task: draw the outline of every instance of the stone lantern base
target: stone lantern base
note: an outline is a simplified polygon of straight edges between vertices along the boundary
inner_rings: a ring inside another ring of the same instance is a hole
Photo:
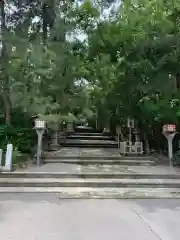
[[[67,133],[73,133],[74,131],[74,129],[73,122],[68,122],[67,125],[67,131],[66,129]]]
[[[60,146],[59,141],[59,137],[58,130],[54,130],[53,134],[52,135],[52,141],[50,145],[50,149],[53,150],[58,150]]]

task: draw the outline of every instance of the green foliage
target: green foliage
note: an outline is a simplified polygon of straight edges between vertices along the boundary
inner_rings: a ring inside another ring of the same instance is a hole
[[[21,128],[5,125],[1,125],[0,128],[0,148],[4,150],[6,149],[6,145],[9,143],[12,143],[14,147],[15,148],[23,153],[30,153],[33,146],[34,146],[36,139],[36,135],[35,130],[27,128]]]
[[[104,119],[101,109],[106,109],[105,116],[116,116],[116,120],[122,115],[126,118],[130,116],[141,122],[149,122],[151,126],[156,125],[156,122],[177,122],[179,118],[179,113],[178,109],[179,103],[179,93],[175,91],[175,81],[176,75],[179,71],[179,44],[175,37],[179,35],[178,29],[170,17],[180,5],[180,1],[174,1],[171,6],[163,1],[149,1],[143,0],[136,3],[126,1],[122,6],[117,16],[113,18],[99,23],[97,27],[89,36],[89,58],[91,70],[89,77],[92,83],[98,87],[92,97],[96,109],[98,109]],[[176,34],[173,33],[176,27]]]
[[[31,146],[31,136],[25,129],[32,129],[30,116],[40,113],[49,122],[57,122],[70,119],[76,120],[81,117],[90,120],[93,124],[97,119],[101,126],[110,124],[111,120],[115,123],[125,123],[128,116],[134,118],[142,129],[150,134],[153,128],[159,128],[164,122],[173,122],[178,123],[180,114],[179,109],[179,89],[175,88],[180,74],[180,43],[179,39],[180,31],[179,19],[180,0],[157,1],[153,0],[123,1],[120,8],[116,8],[106,16],[104,10],[112,6],[110,1],[101,0],[93,1],[84,1],[79,4],[69,0],[65,0],[61,2],[57,1],[46,2],[42,1],[25,1],[22,5],[15,1],[7,1],[4,9],[5,15],[2,19],[5,24],[2,30],[2,51],[1,62],[3,67],[0,71],[0,76],[2,80],[0,84],[0,96],[3,111],[2,115],[12,115],[11,123],[15,130],[12,131],[11,127],[2,127],[1,132],[3,142],[13,141],[18,149],[24,151],[22,146]],[[78,40],[77,33],[85,34],[85,41]],[[25,131],[22,138],[13,137],[20,132]],[[12,6],[17,12],[6,11]],[[0,121],[3,125],[5,121],[0,114]]]
[[[13,150],[13,154],[12,159],[13,164],[16,164],[21,162],[25,159],[23,159],[24,155],[16,148]]]

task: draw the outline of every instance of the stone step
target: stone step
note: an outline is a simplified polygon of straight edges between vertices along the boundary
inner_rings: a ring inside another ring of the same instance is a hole
[[[75,132],[79,133],[83,133],[92,134],[90,133],[95,134],[102,134],[102,131],[94,129],[90,127],[86,127],[80,126],[79,127],[75,127],[74,130]]]
[[[154,158],[150,156],[122,156],[119,154],[118,156],[118,153],[113,155],[113,153],[110,155],[109,156],[105,155],[94,155],[93,153],[92,157],[90,154],[83,153],[79,153],[81,154],[74,155],[68,154],[70,155],[53,154],[45,156],[44,155],[44,159],[50,159],[67,160],[65,159],[71,160],[75,159],[84,160],[132,160],[145,161],[149,160],[151,161],[155,161],[155,158]]]
[[[84,179],[70,178],[66,179],[48,178],[0,178],[0,187],[68,187],[66,188],[71,187],[77,188],[81,187],[102,188],[157,188],[180,188],[180,179],[94,179],[96,178],[90,179]]]
[[[92,132],[86,133],[88,132],[74,132],[73,135],[77,135],[80,136],[78,135],[91,136],[100,136],[100,137],[105,135],[103,133],[95,132],[97,133]]]
[[[107,159],[109,160],[100,159],[102,160],[96,159],[83,159],[85,160],[79,159],[78,157],[75,159],[46,159],[45,158],[44,163],[67,163],[71,164],[88,165],[93,165],[93,164],[97,165],[101,165],[105,164],[110,165],[108,164],[119,165],[125,165],[129,166],[136,165],[148,166],[152,166],[156,165],[156,163],[155,161],[147,160],[123,160],[125,159],[119,160],[113,160]]]
[[[101,140],[105,140],[103,141],[108,140],[106,141],[110,140],[114,139],[110,136],[105,136],[101,135],[103,136],[93,135],[81,135],[83,134],[79,135],[75,134],[77,135],[72,135],[68,136],[68,139],[78,139],[82,140],[80,139],[85,140],[96,140],[94,141]]]
[[[81,148],[117,148],[118,146],[118,144],[116,143],[111,144],[103,143],[105,144],[100,143],[102,144],[90,143],[72,143],[64,142],[66,143],[62,143],[61,146],[65,147],[74,148],[74,147]]]
[[[58,199],[180,199],[180,189],[178,188],[157,188],[159,189],[153,188],[99,188],[78,188],[44,187],[0,187],[0,193],[8,194],[12,195],[10,194],[17,193],[26,194],[26,193],[30,194],[32,193],[39,194],[44,193],[53,194],[57,194]]]
[[[60,179],[71,178],[77,179],[80,178],[85,179],[89,178],[90,179],[94,178],[99,179],[180,179],[180,174],[176,173],[173,174],[149,173],[110,173],[94,172],[96,173],[90,172],[92,173],[86,172],[73,173],[61,172],[4,172],[0,173],[0,178],[52,178],[56,179],[56,178]]]
[[[72,148],[61,147],[58,151],[50,152],[44,152],[44,158],[55,158],[69,159],[69,157],[73,159],[79,158],[84,159],[82,158],[93,159],[91,158],[97,159],[101,159],[113,157],[113,158],[116,157],[117,158],[121,156],[120,153],[119,149],[115,148],[107,148],[109,149],[101,148],[76,148],[70,147]]]
[[[69,137],[66,141],[66,143],[71,144],[84,144],[91,145],[91,144],[95,145],[93,144],[98,145],[115,145],[113,144],[117,145],[117,141],[109,140],[104,140],[90,139],[92,140],[88,139],[69,139]]]

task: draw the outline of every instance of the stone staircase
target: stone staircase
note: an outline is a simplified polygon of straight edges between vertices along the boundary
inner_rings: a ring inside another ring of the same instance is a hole
[[[28,169],[9,173],[0,173],[0,193],[57,193],[59,198],[118,198],[116,199],[126,198],[180,198],[180,174],[178,169],[173,169],[168,167],[156,166],[154,158],[148,157],[121,157],[114,151],[104,156],[107,150],[101,149],[95,150],[97,149],[81,149],[65,148],[46,157],[45,163],[42,167],[38,168],[32,165]],[[92,157],[88,156],[88,152],[91,153]],[[113,159],[110,158],[111,153]]]
[[[91,148],[91,144],[83,148],[81,145],[78,147],[63,147],[58,151],[46,153],[44,160],[44,164],[38,168],[34,165],[29,165],[27,169],[17,170],[10,173],[5,172],[0,173],[0,193],[49,193],[57,194],[59,198],[85,199],[98,198],[106,199],[110,198],[114,199],[153,198],[180,198],[180,173],[179,169],[173,168],[166,166],[161,166],[157,164],[156,159],[150,156],[121,156],[119,153],[119,149],[110,147],[106,148],[95,147]],[[95,140],[109,141],[110,136],[104,136],[98,133],[73,133],[68,139],[76,141],[82,138],[88,140],[88,138]]]
[[[114,140],[112,136],[104,135],[101,133],[94,133],[88,132],[90,133],[82,132],[76,132],[68,136],[66,140],[62,145],[64,147],[78,147],[87,148],[117,148],[118,146],[118,144],[116,140]]]
[[[99,165],[103,166],[110,165],[118,166],[120,165],[131,166],[135,165],[144,166],[152,166],[156,165],[156,162],[150,158],[148,157],[140,157],[142,156],[136,157],[124,157],[118,156],[120,157],[111,156],[113,157],[107,156],[68,156],[60,157],[52,156],[50,159],[48,158],[44,160],[44,163],[61,163],[72,164],[76,164],[84,166],[94,165],[95,166]]]
[[[84,199],[99,198],[106,199],[110,198],[115,199],[121,199],[128,198],[126,199],[140,198],[144,199],[155,198],[180,198],[180,174],[171,173],[167,174],[161,173],[139,173],[129,172],[125,173],[117,172],[112,173],[104,171],[98,172],[83,172],[79,171],[73,173],[61,172],[47,172],[47,168],[46,171],[42,172],[31,171],[25,172],[1,173],[0,176],[0,193],[57,193],[59,198],[70,198],[74,199],[79,198]]]

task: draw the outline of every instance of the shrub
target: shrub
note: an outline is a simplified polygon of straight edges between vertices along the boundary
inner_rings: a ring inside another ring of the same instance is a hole
[[[1,125],[0,128],[0,149],[1,147],[4,151],[6,149],[6,145],[9,143],[12,143],[14,147],[18,150],[23,153],[30,153],[33,146],[36,140],[36,135],[35,130],[27,128],[21,128],[10,126],[5,125]]]
[[[13,150],[13,154],[12,158],[13,164],[15,164],[21,162],[23,154],[16,148]]]

